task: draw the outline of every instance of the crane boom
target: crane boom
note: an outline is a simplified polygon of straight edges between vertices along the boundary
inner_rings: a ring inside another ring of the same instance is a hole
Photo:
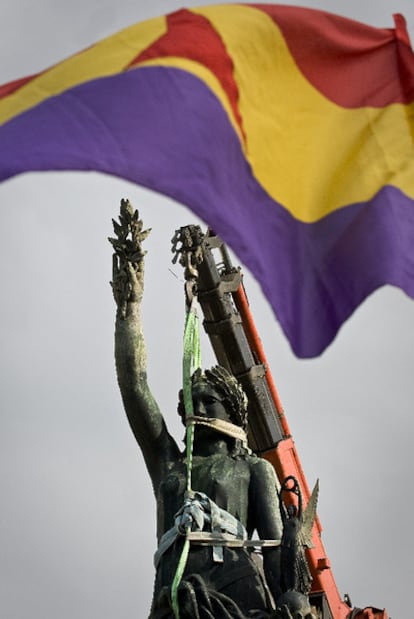
[[[280,483],[291,474],[298,480],[306,505],[311,495],[277,390],[268,365],[260,338],[257,332],[244,289],[241,269],[233,267],[227,249],[221,240],[210,230],[204,236],[198,226],[188,226],[175,233],[175,251],[179,239],[182,245],[177,253],[187,254],[181,264],[193,264],[193,278],[204,317],[203,326],[209,338],[218,363],[236,376],[247,394],[249,403],[249,444],[253,451],[270,462],[274,467]],[[389,619],[386,611],[369,607],[364,609],[352,608],[349,602],[341,599],[335,582],[330,564],[321,539],[322,526],[316,517],[313,532],[314,547],[306,550],[309,567],[313,579],[310,597],[312,603],[318,610],[320,619]],[[183,230],[190,241],[187,245],[183,240]],[[219,252],[218,261],[213,252]]]

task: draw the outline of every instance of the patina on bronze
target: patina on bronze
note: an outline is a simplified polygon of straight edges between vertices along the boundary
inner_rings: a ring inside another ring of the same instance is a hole
[[[272,598],[277,601],[283,593],[280,563],[280,544],[282,537],[282,522],[279,509],[278,483],[272,466],[266,461],[252,454],[242,437],[247,421],[245,400],[241,387],[225,369],[218,366],[204,373],[198,371],[192,378],[192,392],[195,418],[201,421],[195,425],[192,473],[192,493],[186,493],[186,457],[168,431],[165,420],[148,386],[146,368],[146,353],[140,313],[144,283],[144,254],[140,244],[147,234],[137,213],[127,201],[121,201],[120,223],[113,221],[116,238],[110,239],[114,249],[112,286],[117,308],[115,335],[115,353],[118,382],[129,423],[143,454],[152,483],[157,506],[157,535],[159,546],[155,557],[156,573],[150,619],[165,619],[173,616],[171,601],[171,586],[181,554],[184,538],[182,533],[190,527],[192,539],[185,568],[178,592],[180,619],[213,618],[290,618],[311,617],[304,605],[290,612],[288,603],[283,602],[275,612]],[[270,540],[262,547],[263,565],[257,560],[248,542],[255,530],[260,540]],[[177,409],[182,415],[182,399]]]

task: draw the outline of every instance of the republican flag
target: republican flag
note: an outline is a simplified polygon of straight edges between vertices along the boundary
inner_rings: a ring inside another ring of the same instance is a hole
[[[180,11],[131,26],[44,71],[0,87],[0,181],[30,170],[93,170],[119,176],[169,196],[190,208],[226,241],[257,278],[297,356],[318,356],[330,343],[343,323],[370,293],[384,284],[398,286],[414,299],[414,59],[403,17],[395,15],[395,28],[378,29],[322,11],[265,4],[225,4]]]

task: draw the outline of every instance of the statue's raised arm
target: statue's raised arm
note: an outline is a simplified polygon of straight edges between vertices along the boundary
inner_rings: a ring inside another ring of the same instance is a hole
[[[150,230],[143,230],[143,224],[138,213],[127,200],[121,200],[119,223],[113,220],[115,237],[109,239],[114,249],[112,288],[117,307],[115,334],[115,356],[118,381],[125,409],[131,428],[143,454],[155,491],[158,487],[169,461],[174,461],[179,455],[178,447],[168,432],[163,417],[147,383],[146,358],[146,350],[141,321],[141,306],[144,284],[144,259],[145,253],[142,248],[142,242],[149,234]]]

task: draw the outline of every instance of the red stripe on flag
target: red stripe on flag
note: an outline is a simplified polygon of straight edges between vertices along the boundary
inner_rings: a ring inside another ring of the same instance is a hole
[[[18,79],[0,86],[0,99],[1,99],[11,94],[23,86],[27,83],[39,76],[43,72],[40,72],[35,74]]]
[[[219,35],[207,19],[186,9],[182,9],[166,16],[167,22],[167,32],[134,59],[128,67],[133,67],[144,61],[171,56],[182,57],[199,63],[205,66],[216,76],[227,95],[236,120],[241,130],[244,140],[245,136],[242,124],[242,118],[238,106],[239,93],[238,88],[233,76],[233,62],[227,51],[223,42]]]
[[[269,15],[280,29],[291,53],[299,68],[309,82],[313,84],[321,93],[335,103],[347,108],[353,108],[365,106],[381,107],[394,103],[409,103],[414,100],[414,55],[408,43],[408,38],[403,37],[401,20],[397,22],[397,31],[391,28],[377,28],[346,18],[323,11],[298,7],[258,4],[252,5]]]

